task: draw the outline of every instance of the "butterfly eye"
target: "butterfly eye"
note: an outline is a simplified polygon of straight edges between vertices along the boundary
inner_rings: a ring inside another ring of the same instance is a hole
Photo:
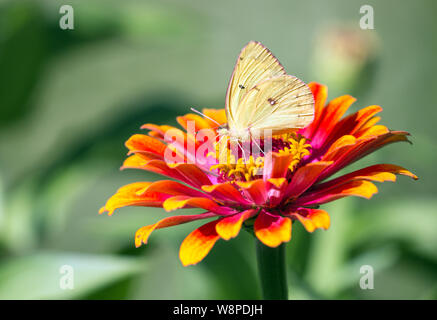
[[[244,88],[246,87],[241,84],[239,84],[239,88],[242,89],[246,89]]]

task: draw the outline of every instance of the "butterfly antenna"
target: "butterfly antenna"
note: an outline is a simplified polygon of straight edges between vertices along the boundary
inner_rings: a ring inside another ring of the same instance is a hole
[[[202,171],[207,174],[212,175],[216,177],[219,177],[219,175],[215,173],[210,170],[208,170],[201,168]]]
[[[238,144],[242,152],[242,153],[244,160],[248,160],[247,159],[244,149],[238,140],[237,139],[237,144]]]
[[[265,154],[261,147],[260,146],[257,142],[255,138],[254,140],[252,136],[251,136],[253,140],[252,140],[259,149],[259,150],[265,157]]]
[[[220,124],[215,120],[210,117],[199,111],[194,108],[191,107],[190,110],[200,115],[201,115],[206,118],[212,121],[218,125],[220,128],[221,124]]]

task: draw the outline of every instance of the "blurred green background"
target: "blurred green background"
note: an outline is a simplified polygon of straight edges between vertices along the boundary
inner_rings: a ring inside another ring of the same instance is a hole
[[[193,223],[156,231],[145,248],[134,249],[134,233],[140,227],[152,223],[166,215],[162,209],[124,208],[110,217],[96,213],[118,187],[131,182],[157,180],[157,176],[138,171],[118,171],[127,151],[123,144],[144,123],[175,124],[174,116],[188,112],[190,107],[223,107],[225,91],[238,51],[250,40],[262,41],[280,59],[287,71],[306,81],[319,81],[329,86],[329,98],[349,92],[358,98],[351,111],[373,104],[384,107],[382,123],[393,129],[410,131],[413,145],[402,143],[389,146],[361,161],[355,167],[378,163],[395,163],[410,169],[421,178],[416,182],[401,176],[396,183],[379,184],[380,191],[372,200],[344,199],[324,207],[331,215],[331,229],[308,234],[299,224],[294,224],[292,241],[287,245],[290,298],[311,299],[437,299],[437,169],[436,126],[437,110],[434,99],[437,86],[435,53],[437,49],[437,3],[433,1],[261,1],[201,1],[187,0],[139,1],[43,0],[28,1],[4,1],[0,2],[0,299],[260,299],[253,239],[243,231],[237,239],[218,242],[210,254],[199,265],[183,268],[178,259],[178,248],[184,237],[199,224]],[[361,290],[359,284],[361,265],[372,265],[375,271],[374,290]],[[373,5],[375,30],[359,30],[360,6]],[[74,7],[74,30],[61,30],[59,9],[65,3]],[[69,264],[74,268],[74,290],[60,290],[60,267]]]

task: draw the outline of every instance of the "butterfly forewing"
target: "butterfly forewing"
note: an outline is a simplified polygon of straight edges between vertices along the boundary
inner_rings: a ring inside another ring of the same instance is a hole
[[[303,82],[294,76],[288,75],[281,75],[261,82],[255,85],[244,97],[234,115],[234,123],[236,131],[243,130],[247,127],[253,136],[264,136],[263,130],[272,130],[272,134],[277,134],[299,128],[303,128],[311,123],[314,117],[314,101],[312,93],[309,87]]]
[[[239,107],[239,105],[246,94],[257,84],[270,78],[286,74],[283,67],[267,48],[258,42],[251,41],[245,46],[240,53],[229,84],[226,97],[226,110],[229,128],[236,125],[236,121],[235,116]]]

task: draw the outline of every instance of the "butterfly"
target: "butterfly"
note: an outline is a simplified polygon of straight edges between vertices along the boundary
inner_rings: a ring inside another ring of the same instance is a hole
[[[255,138],[259,138],[287,133],[308,126],[314,119],[314,98],[311,90],[303,81],[294,76],[287,74],[281,64],[269,50],[259,42],[251,41],[240,52],[229,83],[227,91],[225,105],[227,120],[227,125],[217,130],[220,137],[229,137],[230,141],[239,142],[245,142]]]

